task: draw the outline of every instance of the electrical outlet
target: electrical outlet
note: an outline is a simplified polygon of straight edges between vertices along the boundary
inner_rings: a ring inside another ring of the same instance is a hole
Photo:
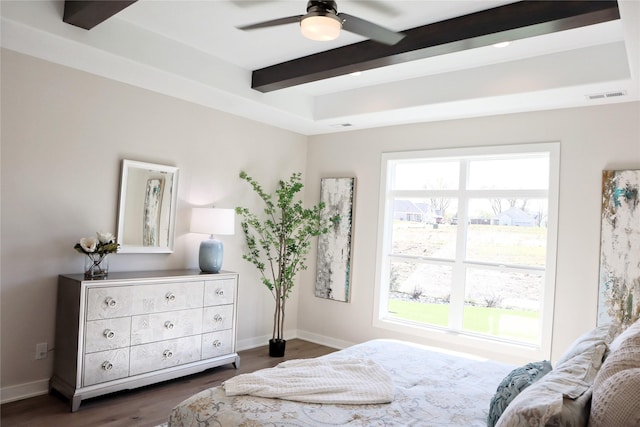
[[[38,343],[36,346],[36,360],[43,359],[47,358],[48,349],[47,348],[48,346],[46,342],[44,343]]]

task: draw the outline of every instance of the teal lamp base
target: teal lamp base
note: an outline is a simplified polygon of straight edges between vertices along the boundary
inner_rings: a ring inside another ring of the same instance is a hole
[[[209,239],[201,242],[199,252],[199,266],[202,272],[211,273],[218,273],[222,267],[223,253],[223,245],[221,241],[212,237]]]

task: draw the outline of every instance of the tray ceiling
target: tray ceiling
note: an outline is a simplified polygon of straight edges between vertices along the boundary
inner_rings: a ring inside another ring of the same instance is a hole
[[[304,13],[306,1],[185,1],[137,0],[89,30],[63,22],[64,1],[1,1],[3,47],[308,135],[390,125],[639,100],[638,72],[640,67],[640,1],[603,2],[605,11],[594,11],[574,17],[547,19],[547,24],[532,22],[533,12],[515,13],[527,3],[499,1],[338,1],[338,10],[411,35],[396,46],[388,47],[344,31],[336,41],[320,42],[304,39],[295,24],[250,31],[237,30],[237,26]],[[274,80],[266,90],[255,83],[265,76]],[[504,40],[512,42],[506,48],[494,48],[493,43]],[[509,19],[500,22],[500,10],[508,11]],[[482,17],[486,21],[469,20],[469,14]],[[621,17],[611,16],[612,4]],[[565,2],[530,2],[536,4]]]

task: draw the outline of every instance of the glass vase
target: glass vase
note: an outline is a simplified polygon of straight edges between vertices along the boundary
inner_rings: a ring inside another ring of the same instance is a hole
[[[93,279],[106,278],[108,274],[108,269],[109,265],[108,258],[107,254],[99,255],[101,254],[92,254],[85,257],[84,270],[84,275],[85,279]]]

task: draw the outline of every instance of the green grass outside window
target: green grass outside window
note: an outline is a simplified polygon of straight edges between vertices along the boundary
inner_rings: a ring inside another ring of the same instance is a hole
[[[489,307],[465,306],[464,310],[463,325],[463,330],[509,339],[514,339],[527,342],[536,343],[539,333],[539,312]],[[449,315],[449,304],[433,304],[391,299],[389,303],[389,313],[395,318],[432,325],[447,327]]]

